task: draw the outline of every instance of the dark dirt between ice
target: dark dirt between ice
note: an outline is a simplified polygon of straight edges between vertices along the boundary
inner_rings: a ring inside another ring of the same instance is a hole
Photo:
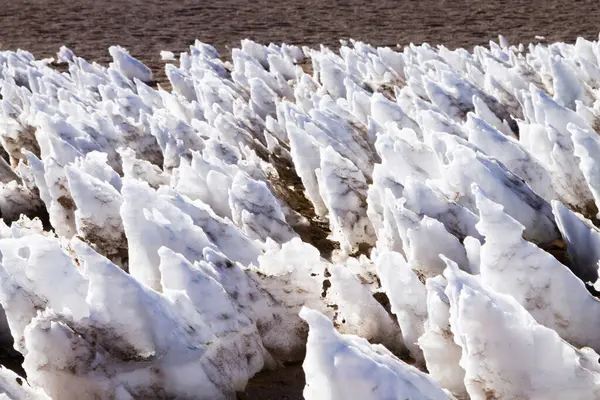
[[[163,65],[159,55],[160,50],[171,50],[177,55],[196,39],[213,44],[226,58],[230,48],[238,46],[241,38],[250,38],[263,43],[280,42],[316,47],[320,44],[336,47],[341,39],[353,38],[381,46],[427,42],[431,44],[441,43],[451,48],[483,45],[501,33],[512,43],[537,42],[536,35],[544,35],[547,41],[574,41],[577,36],[596,39],[600,28],[600,3],[595,0],[567,1],[547,0],[490,1],[472,0],[395,0],[372,1],[350,0],[290,0],[284,1],[262,0],[225,0],[214,2],[191,0],[168,1],[164,0],[53,0],[0,0],[0,49],[26,49],[39,58],[53,56],[61,45],[66,45],[83,57],[106,64],[110,61],[107,49],[110,45],[119,44],[129,49],[131,53],[151,67],[158,81],[164,81]],[[261,373],[250,382],[246,392],[237,396],[241,400],[301,400],[304,378],[300,364],[295,364],[278,371]],[[20,372],[18,359],[10,352],[0,351],[0,363]],[[320,236],[312,241],[322,240]]]

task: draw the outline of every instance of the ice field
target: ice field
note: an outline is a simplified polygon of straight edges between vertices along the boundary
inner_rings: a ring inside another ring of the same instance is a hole
[[[88,62],[63,46],[55,59],[37,60],[27,51],[0,51],[0,303],[6,317],[0,320],[0,343],[23,354],[26,382],[9,369],[0,369],[0,397],[14,399],[234,399],[256,373],[303,360],[306,400],[537,399],[600,399],[600,280],[600,43],[579,38],[575,43],[511,45],[502,37],[472,51],[423,44],[389,49],[350,40],[337,51],[242,41],[225,62],[213,47],[198,41],[184,53],[162,52],[170,88],[154,85],[151,70],[117,45],[109,49],[113,61],[108,67]]]

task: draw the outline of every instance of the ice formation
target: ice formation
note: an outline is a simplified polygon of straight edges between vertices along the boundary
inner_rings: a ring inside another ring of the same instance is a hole
[[[432,378],[397,358],[383,346],[370,344],[366,339],[352,335],[342,335],[336,331],[331,321],[316,311],[304,308],[300,315],[308,322],[310,329],[308,340],[308,349],[304,364],[307,383],[303,393],[305,399],[324,399],[331,400],[352,398],[371,399],[385,398],[390,399],[432,400],[436,399],[445,400],[450,398],[445,392]]]
[[[23,357],[22,370],[0,368],[0,397],[16,399],[234,399],[259,372],[303,361],[306,399],[600,399],[600,276],[600,137],[600,43],[579,38],[575,44],[558,43],[512,46],[502,39],[471,51],[422,44],[401,48],[376,47],[357,41],[342,42],[338,51],[242,41],[226,63],[213,46],[196,41],[183,53],[161,52],[168,84],[155,86],[153,71],[117,45],[109,48],[110,66],[88,62],[64,46],[56,54],[66,73],[22,50],[0,52],[0,341],[0,363],[11,364],[17,351]]]

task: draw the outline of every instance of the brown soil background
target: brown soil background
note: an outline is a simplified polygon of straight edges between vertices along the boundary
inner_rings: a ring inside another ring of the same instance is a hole
[[[136,57],[151,67],[161,81],[163,66],[158,53],[162,50],[169,50],[178,54],[196,39],[215,45],[224,56],[245,37],[264,43],[274,42],[313,46],[321,44],[336,47],[341,39],[352,38],[381,46],[415,43],[443,44],[451,48],[484,45],[501,33],[512,43],[538,42],[536,35],[545,36],[546,41],[573,41],[579,36],[597,40],[600,29],[600,2],[596,0],[563,1],[549,0],[482,1],[478,0],[303,0],[274,1],[270,0],[179,0],[0,0],[0,49],[26,49],[39,58],[53,56],[61,45],[67,45],[80,56],[103,63],[109,63],[108,46],[115,44],[123,45]],[[300,364],[272,373],[262,373],[249,383],[247,391],[237,397],[244,400],[301,400],[304,378]]]
[[[468,47],[482,45],[502,34],[512,43],[536,42],[535,35],[545,36],[547,41],[573,41],[578,35],[597,40],[600,29],[600,3],[596,0],[516,0],[510,1],[474,0],[249,0],[18,0],[0,0],[0,49],[26,49],[39,57],[53,56],[61,45],[66,45],[84,58],[106,63],[110,61],[107,49],[110,45],[119,44],[129,49],[132,55],[146,63],[156,72],[162,70],[159,51],[169,50],[178,54],[196,39],[215,45],[224,56],[230,48],[239,46],[240,39],[248,38],[265,43],[271,42],[315,46],[321,44],[336,47],[340,39],[354,38],[376,45],[388,45],[416,43],[444,44],[450,47]]]

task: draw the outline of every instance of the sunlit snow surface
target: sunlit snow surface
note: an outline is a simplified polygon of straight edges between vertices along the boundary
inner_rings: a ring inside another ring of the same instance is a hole
[[[56,56],[66,73],[24,51],[0,53],[0,300],[5,318],[0,319],[0,341],[23,354],[27,382],[0,368],[0,397],[16,399],[233,399],[257,372],[304,360],[306,400],[387,399],[599,399],[600,391],[600,302],[593,296],[598,293],[600,176],[600,43],[579,39],[573,44],[510,46],[502,39],[471,51],[426,45],[379,49],[360,42],[343,43],[339,51],[259,44],[244,39],[226,63],[212,46],[197,42],[179,56],[164,50],[169,91],[153,84],[152,71],[119,46],[109,48],[113,61],[108,68],[85,60],[63,46]]]

